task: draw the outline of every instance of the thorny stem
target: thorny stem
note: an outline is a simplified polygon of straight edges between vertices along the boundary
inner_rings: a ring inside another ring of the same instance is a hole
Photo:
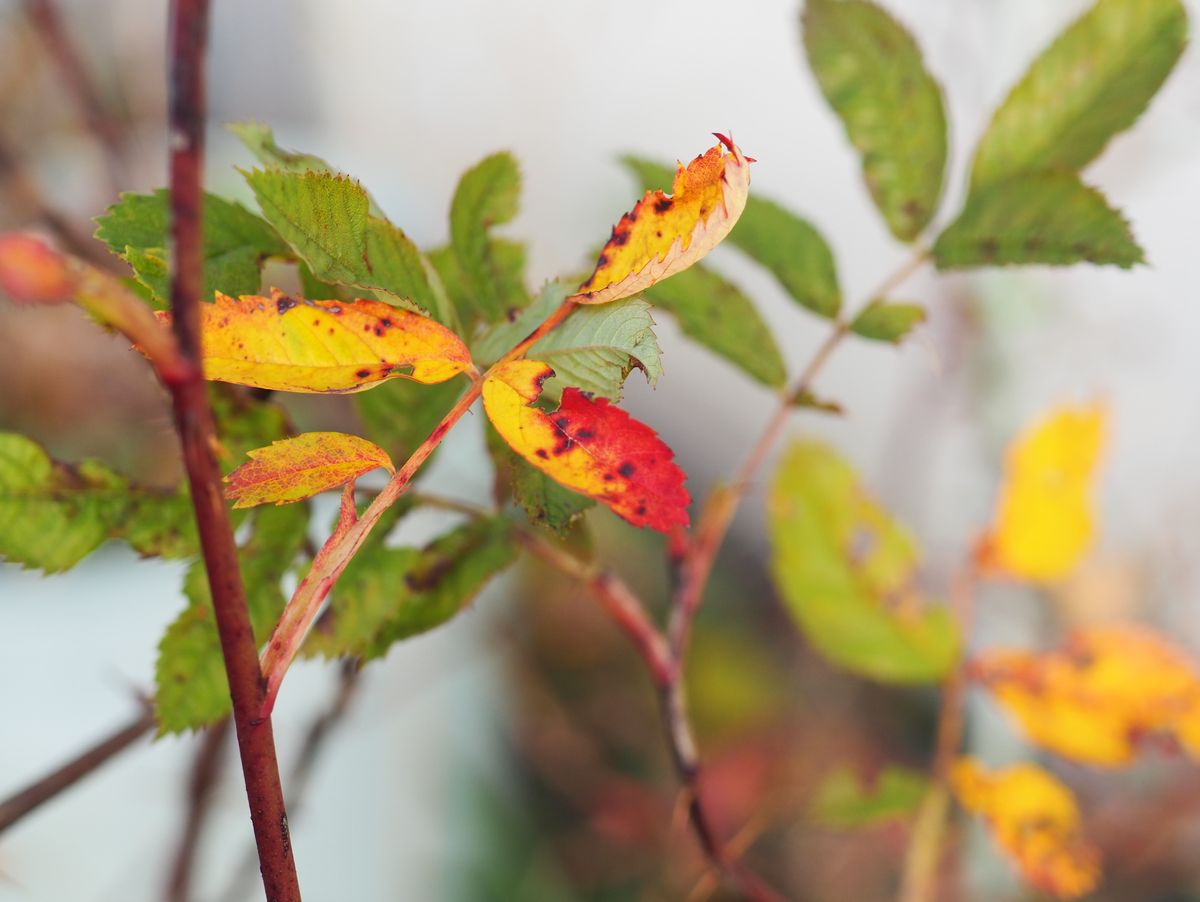
[[[222,755],[229,732],[230,721],[227,716],[202,733],[188,782],[188,805],[183,827],[165,890],[165,897],[168,902],[186,902],[191,896],[191,878],[205,822],[211,807],[212,796],[222,769]]]
[[[932,902],[936,897],[936,875],[950,798],[949,774],[962,742],[964,728],[967,685],[967,646],[974,618],[974,594],[979,575],[978,555],[974,554],[955,576],[951,587],[950,608],[959,636],[959,653],[943,689],[939,713],[931,784],[919,809],[905,858],[900,902]]]
[[[171,293],[172,325],[185,366],[165,381],[170,392],[197,521],[198,530],[230,692],[239,751],[267,902],[298,902],[300,897],[270,720],[262,716],[264,686],[239,567],[235,541],[221,487],[221,476],[215,454],[216,436],[202,367],[199,306],[202,280],[202,170],[205,117],[205,59],[209,14],[208,0],[172,0],[169,28],[170,78],[169,110],[171,235],[172,254]]]
[[[148,710],[129,723],[70,761],[6,799],[0,802],[0,834],[42,805],[90,774],[153,730],[156,722],[153,712]]]

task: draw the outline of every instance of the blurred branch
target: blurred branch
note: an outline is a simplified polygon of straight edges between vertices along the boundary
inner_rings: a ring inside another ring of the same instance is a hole
[[[204,732],[194,760],[188,786],[188,806],[183,829],[165,889],[165,898],[170,902],[186,902],[190,897],[191,877],[204,825],[211,807],[212,796],[223,767],[222,751],[228,738],[231,721],[227,716]]]
[[[942,691],[931,783],[919,810],[905,858],[900,902],[931,902],[936,896],[936,875],[950,799],[949,773],[961,745],[964,729],[967,680],[966,651],[974,617],[974,595],[979,576],[978,555],[974,553],[956,575],[951,586],[950,606],[959,636],[959,655]]]
[[[55,0],[24,0],[25,11],[44,44],[79,112],[88,131],[103,149],[111,183],[111,193],[115,194],[124,180],[119,125],[109,115],[85,67],[81,56],[63,24]]]
[[[0,803],[0,834],[36,809],[96,770],[115,756],[135,743],[155,727],[155,718],[152,711],[145,710],[134,720],[59,768]]]

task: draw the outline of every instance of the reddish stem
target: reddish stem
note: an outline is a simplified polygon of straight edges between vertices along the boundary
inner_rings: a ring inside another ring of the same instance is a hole
[[[184,365],[168,382],[197,520],[199,535],[232,702],[234,723],[266,897],[271,902],[297,902],[300,898],[270,720],[260,716],[265,689],[241,579],[235,541],[221,487],[221,475],[215,455],[216,436],[202,368],[199,307],[202,282],[202,170],[205,115],[205,58],[209,13],[208,0],[173,0],[169,30],[170,66],[169,134],[172,260],[171,297],[172,323]]]

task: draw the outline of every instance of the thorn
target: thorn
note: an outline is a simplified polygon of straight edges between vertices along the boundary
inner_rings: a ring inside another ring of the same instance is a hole
[[[730,152],[734,152],[734,145],[730,137],[728,137],[721,133],[713,132],[713,136],[717,138]]]

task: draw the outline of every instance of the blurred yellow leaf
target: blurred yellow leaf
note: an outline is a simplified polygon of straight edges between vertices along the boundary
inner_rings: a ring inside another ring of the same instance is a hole
[[[1013,860],[1027,882],[1041,891],[1060,899],[1074,899],[1092,891],[1101,880],[1100,854],[1082,835],[1080,814],[1074,796],[1068,788],[1046,771],[1032,764],[1019,764],[989,773],[970,757],[956,761],[951,774],[952,787],[962,807],[983,817],[997,843]]]
[[[671,195],[658,190],[648,192],[616,225],[597,262],[594,272],[581,286],[575,300],[588,305],[606,303],[637,294],[657,282],[694,264],[728,235],[745,208],[750,184],[749,163],[753,161],[726,137],[717,135],[720,142],[686,166],[678,164]]]
[[[376,468],[384,468],[390,473],[394,469],[391,459],[383,449],[358,436],[335,432],[310,432],[274,442],[271,446],[248,451],[249,459],[226,477],[226,495],[235,508],[245,508],[267,503],[283,504],[296,502],[341,486]]]
[[[987,566],[1012,576],[1036,582],[1054,582],[1071,573],[1091,544],[1094,532],[1093,480],[1106,431],[1107,413],[1101,405],[1060,408],[1025,430],[1011,445],[1007,454],[1005,480],[1000,492],[995,520],[990,533],[986,558]]]
[[[971,672],[1019,722],[1031,741],[1071,760],[1111,767],[1126,764],[1133,758],[1138,740],[1153,733],[1173,736],[1194,760],[1200,761],[1200,681],[1192,661],[1156,633],[1135,625],[1123,624],[1082,629],[1072,634],[1061,649],[1045,653],[999,650],[986,653],[971,664]]]

